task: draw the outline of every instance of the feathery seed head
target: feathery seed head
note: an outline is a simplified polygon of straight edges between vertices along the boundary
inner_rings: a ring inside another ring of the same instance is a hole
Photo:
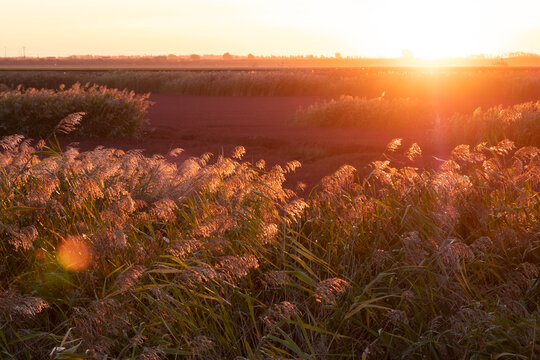
[[[275,304],[266,311],[260,318],[261,322],[268,328],[270,329],[274,328],[279,325],[282,321],[286,320],[290,320],[297,316],[302,316],[302,314],[298,308],[293,304],[287,301],[282,301],[281,303]]]
[[[388,143],[386,147],[386,151],[390,152],[394,152],[398,150],[401,147],[403,138],[395,138]]]
[[[270,271],[264,274],[262,279],[263,283],[269,286],[274,287],[279,287],[285,285],[290,284],[292,281],[291,277],[286,273],[282,271],[277,271],[273,270],[275,271]]]
[[[411,161],[414,161],[417,157],[422,155],[422,151],[420,147],[417,143],[413,143],[409,148],[406,153],[406,157]]]
[[[146,269],[143,265],[136,265],[123,272],[115,281],[115,286],[121,293],[125,293],[137,284],[138,280],[144,273]]]
[[[345,280],[338,278],[329,278],[318,283],[316,289],[314,296],[316,302],[321,303],[328,305],[337,305],[337,301],[340,296],[351,286],[349,282]]]
[[[24,136],[22,135],[9,135],[11,136],[7,136],[0,139],[0,148],[1,148],[7,151],[14,151],[24,138]]]
[[[232,158],[239,160],[241,160],[244,155],[245,155],[246,151],[244,147],[242,146],[238,146],[236,147],[235,147],[231,155]]]
[[[71,132],[76,129],[76,128],[80,123],[83,117],[87,113],[83,112],[77,112],[68,115],[58,123],[54,130],[56,132],[67,134]]]

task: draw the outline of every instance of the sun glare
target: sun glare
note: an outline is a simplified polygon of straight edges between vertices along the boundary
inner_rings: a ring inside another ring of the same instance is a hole
[[[351,12],[334,18],[335,22],[332,27],[338,29],[337,37],[344,38],[358,56],[370,52],[372,56],[399,57],[404,49],[410,50],[416,58],[431,59],[468,56],[478,54],[495,54],[510,51],[516,43],[515,39],[520,36],[513,30],[516,7],[509,9],[499,3],[487,3],[483,1],[469,3],[459,0],[451,3],[438,1],[414,0],[406,2],[389,2],[368,6],[360,2],[353,7]],[[535,29],[536,25],[529,14],[519,14],[525,28]],[[366,12],[371,15],[363,21],[358,20]]]
[[[92,260],[92,253],[90,248],[86,242],[81,237],[69,237],[60,244],[57,250],[57,259],[61,266],[70,271],[79,272],[87,269]]]
[[[36,0],[28,0],[32,7],[25,2],[10,2],[4,6],[0,15],[0,34],[7,34],[1,45],[8,56],[22,55],[22,46],[27,47],[26,54],[33,56],[84,54],[119,55],[140,54],[221,54],[292,55],[296,54],[333,55],[336,51],[344,55],[368,57],[399,57],[403,48],[412,51],[416,57],[425,58],[453,57],[484,53],[495,54],[516,51],[538,52],[538,41],[540,2],[529,0],[517,0],[510,2],[480,0],[474,1],[456,0],[452,2],[436,0],[380,1],[336,0],[330,4],[326,1],[276,0],[270,2],[239,0],[223,2],[215,0],[185,1],[162,0],[160,7],[140,2],[95,0],[90,7],[58,0],[43,3]],[[81,9],[86,14],[80,18]]]

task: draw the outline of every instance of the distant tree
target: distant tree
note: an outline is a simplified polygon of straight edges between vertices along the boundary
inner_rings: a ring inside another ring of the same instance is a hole
[[[195,60],[200,60],[201,58],[201,56],[197,54],[191,54],[190,56],[190,60],[197,61]]]
[[[225,53],[224,53],[222,57],[223,57],[224,60],[228,60],[232,59],[232,55],[228,52],[227,52]]]
[[[341,59],[342,57],[341,53],[340,52],[336,52],[335,54],[335,58],[337,59]]]
[[[250,54],[247,55],[247,58],[249,59],[253,59],[256,57],[254,55],[250,53]]]

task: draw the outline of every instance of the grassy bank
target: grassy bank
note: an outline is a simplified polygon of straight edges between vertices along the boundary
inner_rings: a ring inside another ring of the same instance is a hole
[[[304,108],[299,109],[295,115],[294,124],[308,126],[352,127],[370,130],[380,130],[403,131],[414,129],[430,129],[433,135],[433,140],[439,143],[443,142],[455,145],[464,142],[470,144],[475,144],[484,141],[495,143],[506,138],[510,138],[522,145],[540,145],[540,101],[523,103],[507,107],[497,106],[486,109],[478,108],[473,112],[464,114],[455,114],[451,116],[439,116],[439,110],[433,103],[407,98],[387,99],[380,97],[370,99],[344,96],[338,99],[319,102]]]
[[[76,130],[76,135],[91,137],[131,137],[140,135],[143,126],[146,121],[147,110],[151,104],[148,100],[148,95],[137,95],[133,92],[125,90],[110,89],[104,86],[90,85],[81,86],[78,82],[71,87],[60,86],[57,90],[37,89],[32,88],[26,89],[18,88],[11,90],[0,91],[0,135],[7,135],[15,133],[33,137],[46,137],[52,133],[56,125],[63,119],[70,114],[78,112],[86,113],[81,123]]]

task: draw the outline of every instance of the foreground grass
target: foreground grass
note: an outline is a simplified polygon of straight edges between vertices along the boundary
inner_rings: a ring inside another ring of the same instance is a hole
[[[386,359],[401,358],[534,358],[540,350],[540,280],[540,210],[538,192],[540,185],[540,150],[534,146],[515,150],[512,142],[457,147],[437,171],[420,171],[410,166],[422,152],[417,146],[402,150],[398,139],[392,142],[366,179],[356,178],[354,168],[346,166],[323,180],[320,188],[304,200],[282,186],[286,174],[300,165],[295,162],[267,169],[262,161],[255,164],[240,161],[244,150],[238,147],[231,158],[204,156],[176,165],[172,160],[181,150],[174,150],[166,157],[146,157],[137,152],[103,149],[80,153],[73,148],[63,152],[56,146],[33,145],[15,136],[1,141],[0,168],[0,351],[2,358],[177,358],[226,359],[291,358],[314,359],[349,358]]]

